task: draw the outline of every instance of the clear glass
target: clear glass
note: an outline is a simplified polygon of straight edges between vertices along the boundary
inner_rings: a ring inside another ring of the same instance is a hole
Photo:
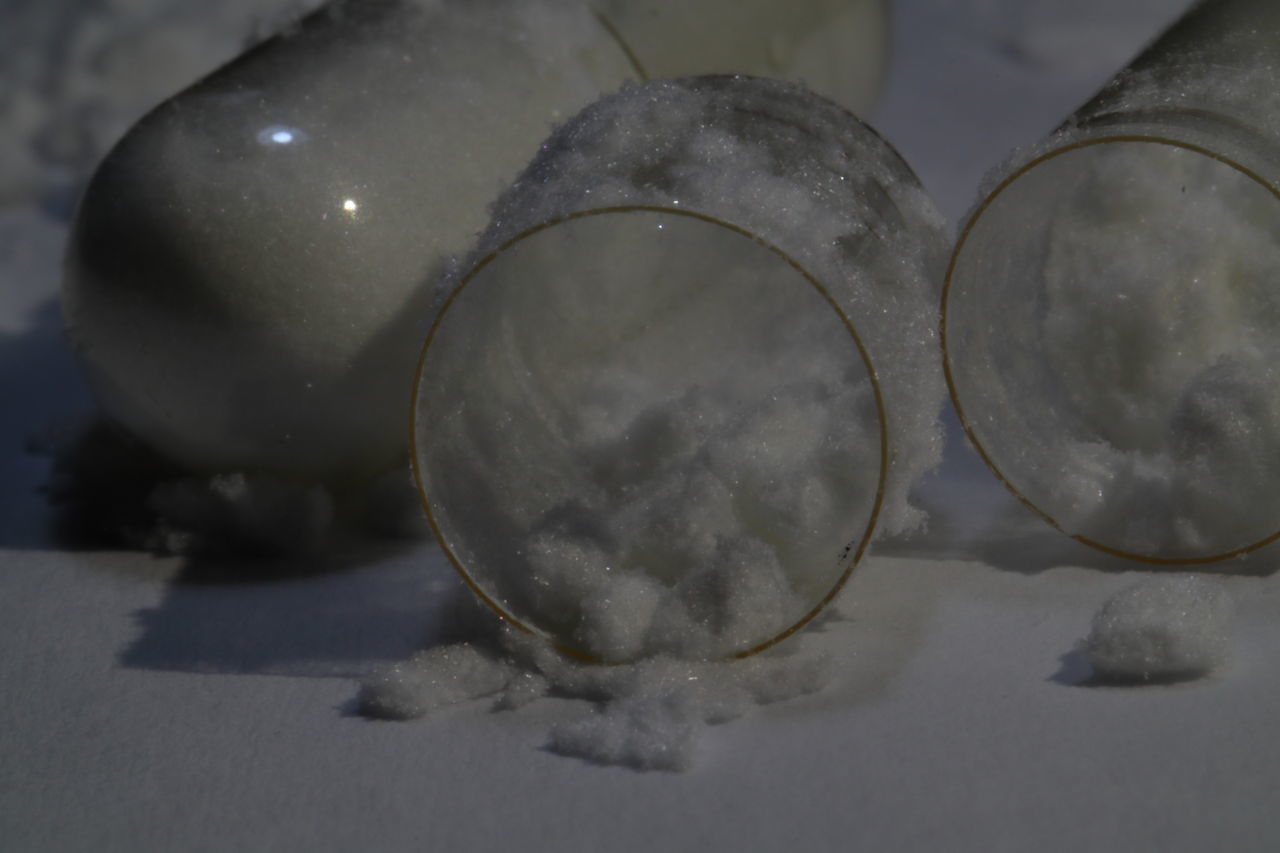
[[[936,274],[944,249],[942,223],[910,171],[882,139],[842,108],[792,84],[742,76],[659,81],[625,90],[588,108],[557,131],[494,209],[493,220],[432,328],[418,375],[413,433],[415,471],[440,542],[474,590],[503,616],[584,657],[618,661],[661,652],[708,658],[751,654],[793,633],[834,596],[874,535],[918,525],[921,513],[908,500],[909,487],[938,460],[943,389],[933,329]]]
[[[1205,563],[1247,553],[1275,539],[1280,523],[1280,414],[1275,369],[1280,352],[1280,197],[1276,190],[1277,165],[1274,61],[1280,58],[1280,8],[1253,0],[1222,0],[1199,5],[1049,138],[1006,163],[963,228],[953,254],[943,296],[943,355],[953,400],[972,443],[1001,480],[1046,521],[1084,543],[1124,557],[1167,564]]]
[[[719,657],[763,647],[808,619],[834,594],[868,543],[881,500],[887,463],[878,388],[852,326],[819,283],[778,250],[731,226],[677,210],[626,208],[591,212],[527,233],[485,260],[464,281],[441,313],[424,349],[417,388],[414,455],[428,512],[440,542],[478,593],[515,623],[534,627],[583,655],[618,659],[666,651],[671,632],[706,631],[695,643],[704,656]],[[608,622],[608,603],[596,600],[621,583],[654,612],[638,624]],[[742,592],[732,608],[710,599],[708,587],[735,587]],[[699,611],[715,612],[715,626],[694,626]]]

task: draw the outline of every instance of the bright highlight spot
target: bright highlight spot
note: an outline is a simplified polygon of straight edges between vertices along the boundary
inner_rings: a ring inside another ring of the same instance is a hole
[[[346,199],[343,203],[343,208],[346,212],[355,213],[358,209],[358,205],[356,201],[352,199]]]
[[[271,125],[258,132],[257,138],[260,143],[267,146],[282,146],[305,140],[305,133],[295,128],[279,125]]]

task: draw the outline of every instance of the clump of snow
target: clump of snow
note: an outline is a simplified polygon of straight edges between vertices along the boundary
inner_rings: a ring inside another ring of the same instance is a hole
[[[541,231],[484,268],[451,305],[427,351],[418,405],[418,469],[444,541],[478,584],[514,616],[595,657],[615,661],[658,653],[713,657],[750,649],[801,619],[840,580],[869,525],[880,477],[880,428],[865,367],[845,326],[813,287],[777,256],[728,228],[680,215],[638,211],[581,218]]]
[[[381,719],[413,719],[465,701],[489,698],[495,710],[514,710],[545,696],[586,701],[563,706],[568,717],[554,724],[547,738],[550,751],[607,765],[621,765],[640,770],[683,771],[694,765],[701,736],[707,727],[742,717],[758,706],[817,692],[829,683],[831,672],[828,657],[797,647],[727,662],[706,662],[659,655],[629,664],[603,665],[572,661],[543,640],[503,624],[493,638],[436,646],[373,674],[362,683],[358,701],[362,714]]]
[[[1220,581],[1196,576],[1154,578],[1124,590],[1107,601],[1093,619],[1092,629],[1083,647],[1096,675],[1102,679],[1123,682],[1138,682],[1192,678],[1204,675],[1227,662],[1231,649],[1230,634],[1234,608],[1230,595]]]

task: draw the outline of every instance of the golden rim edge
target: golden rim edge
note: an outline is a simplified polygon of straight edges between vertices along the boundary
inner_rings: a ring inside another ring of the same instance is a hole
[[[593,9],[591,12],[597,22],[616,43],[630,65],[637,74],[640,82],[648,82],[651,78],[638,57],[629,44],[622,36],[620,30],[601,12]]]
[[[415,372],[410,406],[409,435],[410,462],[418,497],[435,540],[455,570],[470,590],[500,618],[523,632],[540,637],[568,656],[591,663],[618,665],[634,661],[606,661],[567,644],[517,618],[483,590],[467,571],[446,541],[438,525],[423,481],[416,441],[419,390],[430,346],[443,319],[464,288],[489,264],[514,245],[545,230],[574,220],[600,215],[646,212],[682,216],[725,228],[746,238],[774,254],[804,278],[821,296],[835,313],[853,340],[871,383],[879,428],[879,466],[876,490],[866,527],[845,568],[824,597],[791,626],[757,645],[727,655],[724,659],[743,659],[769,649],[800,631],[834,600],[864,556],[874,534],[886,491],[889,465],[889,452],[887,419],[880,383],[867,349],[852,322],[824,285],[781,249],[743,228],[709,215],[690,210],[654,205],[620,205],[582,210],[538,224],[507,240],[476,263],[453,289],[437,311],[422,347]]]
[[[1212,159],[1238,171],[1261,186],[1280,202],[1280,191],[1254,171],[1226,156],[1200,145],[1149,134],[1121,134],[1076,141],[1037,156],[1008,175],[984,198],[967,219],[950,256],[943,284],[939,329],[944,374],[950,398],[962,428],[978,455],[1000,483],[1004,485],[1018,501],[1056,530],[1069,538],[1109,555],[1157,566],[1180,566],[1201,565],[1229,560],[1262,548],[1280,539],[1280,530],[1256,542],[1218,554],[1190,557],[1163,557],[1126,551],[1066,530],[1049,514],[1024,495],[1004,474],[992,459],[974,431],[961,403],[953,375],[948,344],[948,304],[954,271],[971,232],[986,211],[1010,185],[1039,165],[1063,155],[1092,147],[1114,143],[1137,143],[1160,144],[1183,149]]]

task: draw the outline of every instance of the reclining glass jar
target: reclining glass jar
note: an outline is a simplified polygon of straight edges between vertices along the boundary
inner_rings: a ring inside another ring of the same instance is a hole
[[[972,443],[1001,480],[1043,519],[1078,540],[1112,554],[1154,563],[1194,565],[1241,555],[1275,540],[1280,522],[1280,405],[1275,372],[1280,360],[1280,293],[1273,284],[1280,267],[1280,115],[1274,70],[1280,55],[1280,7],[1263,0],[1211,0],[1196,6],[1046,140],[1016,155],[990,178],[986,193],[963,227],[947,273],[943,301],[943,358],[954,403]]]
[[[938,413],[945,397],[934,334],[938,274],[945,251],[942,221],[907,166],[881,138],[844,109],[793,84],[738,76],[681,78],[630,87],[589,107],[556,132],[498,204],[462,279],[451,287],[423,348],[415,394],[412,455],[424,505],[442,547],[476,593],[503,617],[584,658],[616,661],[663,653],[706,658],[752,654],[796,632],[833,598],[877,532],[901,533],[921,523],[907,489],[939,459]]]

